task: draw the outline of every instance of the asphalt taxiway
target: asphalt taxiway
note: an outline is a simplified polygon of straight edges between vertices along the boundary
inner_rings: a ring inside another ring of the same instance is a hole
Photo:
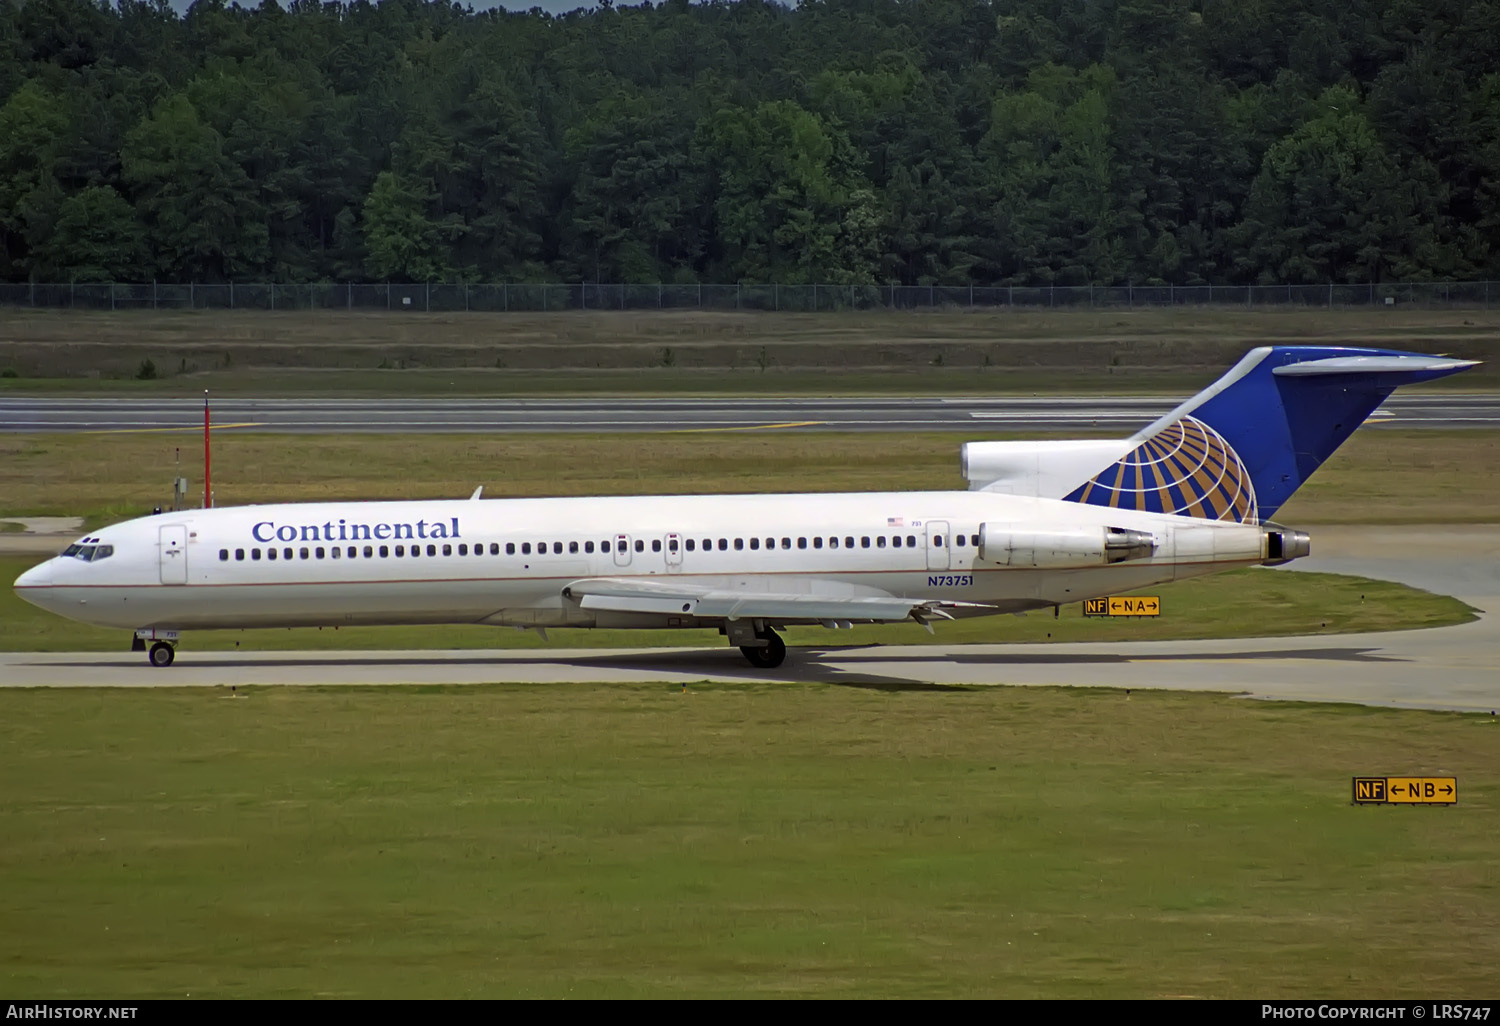
[[[1500,526],[1313,528],[1315,555],[1273,572],[1322,571],[1389,579],[1458,597],[1482,612],[1478,621],[1448,628],[1366,634],[1260,639],[1092,644],[829,647],[792,649],[786,664],[776,671],[753,670],[729,647],[633,650],[576,649],[355,652],[193,652],[189,636],[171,669],[152,669],[140,653],[7,653],[0,656],[0,683],[11,686],[193,686],[550,683],[584,682],[694,684],[721,682],[816,682],[883,690],[939,690],[952,686],[1047,685],[1226,692],[1256,698],[1360,703],[1380,706],[1492,712],[1500,707]]]
[[[377,399],[214,399],[213,422],[221,430],[297,433],[453,433],[741,431],[757,430],[856,431],[952,431],[1015,432],[1062,430],[1135,431],[1172,409],[1182,397],[1058,396],[1027,397],[813,398],[611,397],[522,399],[381,398]],[[202,430],[202,399],[67,398],[0,397],[0,432],[129,432]],[[1492,427],[1500,423],[1500,394],[1418,393],[1392,395],[1382,406],[1372,423],[1428,428]]]

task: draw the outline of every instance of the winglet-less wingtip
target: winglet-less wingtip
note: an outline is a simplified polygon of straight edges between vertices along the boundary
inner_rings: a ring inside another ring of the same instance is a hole
[[[481,494],[483,489],[483,485],[479,485],[470,496],[470,501],[478,500],[481,498]]]

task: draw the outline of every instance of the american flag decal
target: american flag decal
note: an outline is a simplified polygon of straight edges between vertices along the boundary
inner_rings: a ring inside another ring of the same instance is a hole
[[[1240,458],[1218,432],[1205,423],[1189,416],[1165,428],[1068,495],[1066,499],[1089,504],[1251,524],[1259,523],[1252,479]]]
[[[895,527],[903,526],[903,518],[899,517],[888,517],[887,522],[887,526],[897,526]]]

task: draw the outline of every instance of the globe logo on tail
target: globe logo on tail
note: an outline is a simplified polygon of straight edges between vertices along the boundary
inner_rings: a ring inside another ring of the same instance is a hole
[[[1188,415],[1140,444],[1125,456],[1067,495],[1068,500],[1103,506],[1251,524],[1258,524],[1257,504],[1249,472],[1231,446],[1210,425]]]

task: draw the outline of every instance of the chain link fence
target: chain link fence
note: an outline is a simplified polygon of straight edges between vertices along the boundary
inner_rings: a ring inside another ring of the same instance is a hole
[[[0,306],[92,310],[323,310],[425,312],[543,312],[585,310],[674,310],[828,312],[852,310],[952,310],[1008,308],[1121,308],[1187,306],[1279,307],[1444,306],[1488,308],[1493,298],[1500,302],[1500,282],[1463,282],[1224,286],[969,286],[584,284],[336,284],[0,283]]]

